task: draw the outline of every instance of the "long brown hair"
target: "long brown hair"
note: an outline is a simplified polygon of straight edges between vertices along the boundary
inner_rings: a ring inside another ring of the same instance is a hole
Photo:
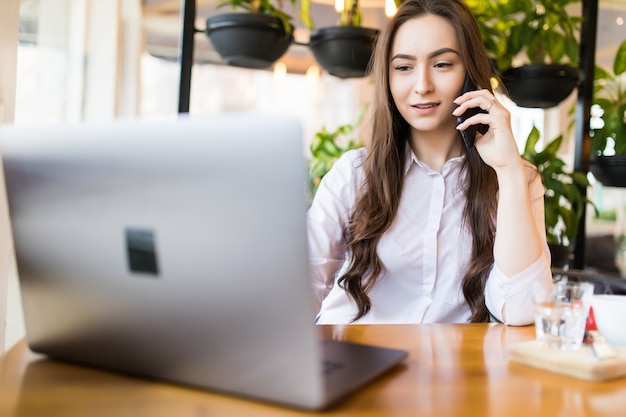
[[[352,321],[360,319],[371,310],[371,300],[367,295],[384,272],[384,268],[377,254],[376,248],[381,237],[391,225],[397,213],[403,185],[406,148],[410,127],[400,114],[393,101],[389,86],[389,65],[391,49],[398,28],[408,20],[427,14],[440,16],[448,20],[455,29],[461,55],[470,76],[482,88],[491,88],[490,80],[495,75],[487,55],[476,21],[469,10],[461,0],[404,0],[396,14],[378,37],[372,62],[372,72],[374,79],[371,121],[371,136],[367,139],[368,153],[363,163],[365,176],[352,215],[343,232],[351,258],[349,267],[339,280],[339,285],[356,301],[358,312]],[[466,182],[465,194],[467,198],[463,213],[463,220],[472,235],[472,258],[462,281],[462,291],[471,311],[470,322],[485,322],[489,320],[489,314],[485,304],[484,291],[487,276],[494,263],[493,252],[498,185],[494,170],[484,163],[474,147],[467,152],[462,168]]]

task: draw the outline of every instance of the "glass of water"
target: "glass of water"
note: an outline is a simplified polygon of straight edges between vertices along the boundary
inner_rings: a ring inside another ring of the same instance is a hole
[[[581,347],[583,339],[590,306],[590,301],[594,291],[594,284],[583,282],[570,282],[563,280],[555,285],[554,293],[549,296],[545,294],[535,295],[535,320],[536,338],[550,348],[564,350],[575,350]]]

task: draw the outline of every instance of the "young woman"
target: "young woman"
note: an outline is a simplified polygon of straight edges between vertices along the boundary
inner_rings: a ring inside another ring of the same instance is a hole
[[[543,204],[543,187],[535,169],[521,158],[511,130],[509,113],[497,100],[490,88],[493,73],[474,17],[461,0],[405,0],[378,39],[373,60],[372,74],[374,83],[370,132],[364,148],[346,153],[323,179],[308,214],[308,223],[311,269],[319,308],[318,323],[381,323],[486,322],[494,319],[512,325],[524,325],[533,322],[531,284],[540,281],[548,290],[552,285],[549,250],[546,243]],[[484,135],[477,133],[474,146],[465,146],[459,131],[481,124],[489,127]],[[457,126],[457,116],[477,107],[487,112],[474,116]],[[478,89],[461,94],[466,75],[472,78]]]

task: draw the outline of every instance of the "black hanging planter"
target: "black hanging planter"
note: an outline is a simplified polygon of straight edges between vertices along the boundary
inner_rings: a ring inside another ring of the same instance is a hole
[[[330,74],[342,78],[359,78],[367,75],[370,60],[379,31],[375,29],[350,26],[333,26],[314,30],[310,37],[309,46],[317,62]]]
[[[590,157],[590,170],[596,179],[605,186],[616,187],[626,187],[626,155],[622,154],[611,156],[603,156],[595,155]]]
[[[502,79],[510,97],[519,107],[534,108],[548,108],[555,107],[571,94],[574,88],[578,85],[580,78],[579,69],[568,65],[540,64],[531,64],[519,67],[507,69],[501,73]]]
[[[293,41],[292,31],[287,32],[281,20],[272,16],[255,13],[228,13],[214,16],[206,19],[206,33],[214,48],[227,64],[247,68],[260,69],[269,67],[285,53]]]

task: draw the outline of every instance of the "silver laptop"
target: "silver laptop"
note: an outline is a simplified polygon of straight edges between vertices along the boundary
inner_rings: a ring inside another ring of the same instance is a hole
[[[4,127],[0,129],[2,156],[29,347],[33,350],[62,360],[303,409],[322,410],[404,360],[406,351],[320,340],[316,327],[308,268],[305,217],[307,206],[306,169],[300,124],[291,118],[243,112],[198,119],[191,118],[172,121],[130,121],[50,127]]]

